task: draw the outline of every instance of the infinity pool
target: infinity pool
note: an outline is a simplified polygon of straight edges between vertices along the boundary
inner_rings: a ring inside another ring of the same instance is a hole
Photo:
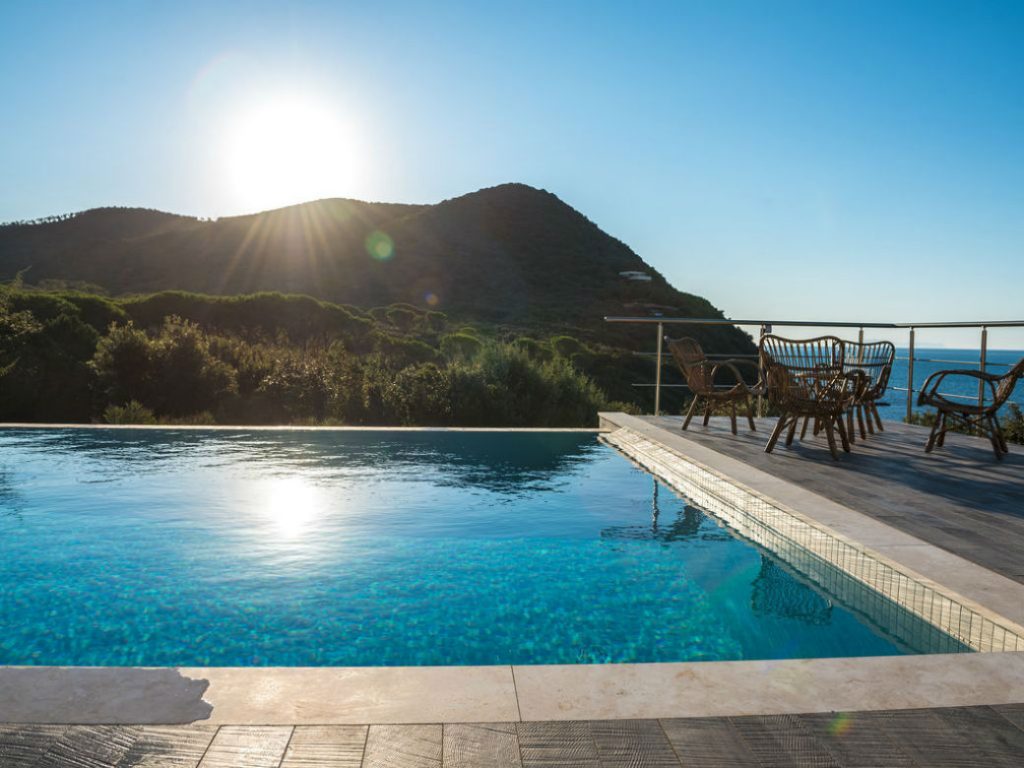
[[[897,642],[812,587],[781,564],[651,478],[589,432],[228,431],[136,429],[0,430],[0,664],[196,666],[436,665],[643,662],[885,655],[923,651]]]

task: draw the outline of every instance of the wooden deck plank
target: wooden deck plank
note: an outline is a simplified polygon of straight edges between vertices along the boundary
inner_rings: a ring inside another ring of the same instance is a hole
[[[522,756],[523,768],[544,768],[548,767],[569,768],[599,768],[598,752],[588,723],[577,721],[563,722],[525,722],[516,724]]]
[[[610,720],[590,722],[591,733],[597,749],[600,768],[681,768],[673,748],[660,724],[657,720]]]
[[[140,728],[136,739],[126,754],[117,764],[117,768],[196,768],[212,741],[217,731],[216,726],[144,726]]]
[[[115,768],[128,752],[139,735],[139,728],[122,726],[70,726],[36,763],[34,768]]]
[[[41,757],[58,742],[67,730],[67,726],[41,725],[0,725],[0,765],[4,768],[30,768],[36,765]]]
[[[752,753],[761,765],[776,768],[843,768],[825,744],[816,738],[807,727],[792,715],[778,715],[731,718],[733,725],[742,736]]]
[[[514,723],[487,723],[485,724],[453,724],[444,726],[443,747],[443,765],[447,768],[522,768],[517,731]]]
[[[847,768],[875,768],[882,765],[891,768],[917,768],[915,763],[883,726],[886,714],[871,712],[833,713],[799,715],[798,718],[816,738],[824,744],[840,764]]]
[[[985,763],[993,768],[1020,768],[1024,763],[1024,731],[1008,721],[996,711],[987,707],[968,707],[934,712],[936,716],[956,733],[983,757]]]
[[[887,713],[881,725],[900,746],[918,765],[930,768],[986,768],[988,761],[986,756],[975,749],[970,739],[950,728],[948,723],[938,716],[937,711],[927,710],[906,710]]]
[[[748,747],[742,737],[727,718],[662,719],[661,724],[681,763],[684,768],[760,768],[760,764]]]
[[[363,765],[366,768],[440,768],[442,761],[442,725],[374,725],[369,728]]]
[[[281,765],[281,768],[359,768],[362,764],[368,730],[368,726],[296,726]]]
[[[289,726],[222,726],[217,732],[198,768],[279,768],[293,729]]]

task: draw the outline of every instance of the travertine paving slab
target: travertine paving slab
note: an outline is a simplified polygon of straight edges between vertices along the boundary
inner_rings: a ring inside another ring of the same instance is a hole
[[[1024,652],[1014,653],[939,654],[915,656],[697,663],[606,665],[561,665],[514,667],[523,720],[532,721],[724,716],[868,710],[939,706],[964,706],[1017,702],[1024,698]]]
[[[510,721],[518,719],[515,689],[510,666],[488,667],[278,668],[232,668],[182,669],[182,674],[210,681],[204,697],[213,707],[209,723],[288,724],[336,724]]]

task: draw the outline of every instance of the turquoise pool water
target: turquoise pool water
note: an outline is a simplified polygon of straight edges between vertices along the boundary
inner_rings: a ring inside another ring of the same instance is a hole
[[[0,430],[0,664],[99,665],[432,665],[639,662],[881,655],[920,651],[893,641],[689,504],[588,433],[95,430]]]

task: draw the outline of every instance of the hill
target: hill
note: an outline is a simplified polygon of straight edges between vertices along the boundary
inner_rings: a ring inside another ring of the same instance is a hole
[[[624,330],[608,328],[600,319],[606,314],[647,314],[654,309],[683,316],[722,316],[706,299],[677,290],[638,255],[553,194],[521,184],[506,184],[430,205],[402,205],[333,198],[250,215],[203,220],[143,209],[103,208],[36,223],[16,223],[0,226],[0,279],[10,280],[20,273],[27,284],[89,284],[114,295],[180,290],[216,295],[233,295],[272,291],[304,294],[335,303],[371,307],[401,303],[445,312],[449,317],[524,329],[559,328],[592,337],[627,341]],[[723,351],[749,349],[748,338],[730,328],[701,334]],[[629,280],[621,272],[643,272],[650,280]]]

